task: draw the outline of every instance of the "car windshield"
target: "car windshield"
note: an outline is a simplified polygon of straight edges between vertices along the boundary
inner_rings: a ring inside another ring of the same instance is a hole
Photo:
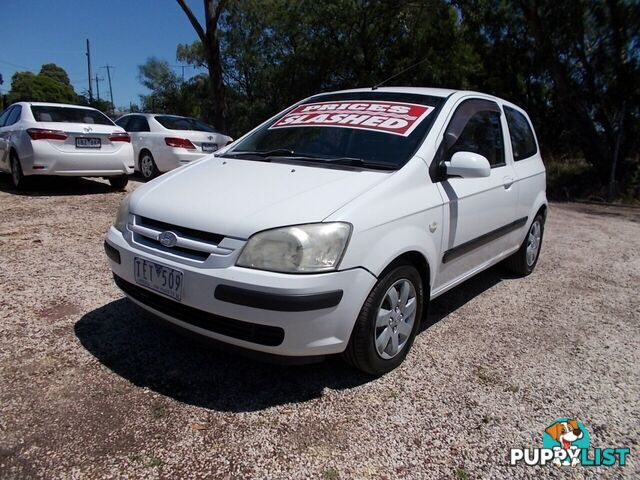
[[[164,127],[171,130],[185,130],[202,131],[214,133],[217,133],[215,129],[201,121],[194,118],[174,116],[164,115],[159,115],[154,118]]]
[[[268,159],[278,157],[294,158],[298,161],[323,161],[328,163],[377,168],[392,170],[399,169],[413,156],[431,127],[444,98],[422,95],[371,91],[318,95],[291,109],[240,142],[224,155],[240,158],[255,159]]]
[[[79,108],[56,106],[36,105],[32,105],[31,110],[36,122],[74,123],[79,123],[105,125],[115,125],[106,115],[96,110]]]

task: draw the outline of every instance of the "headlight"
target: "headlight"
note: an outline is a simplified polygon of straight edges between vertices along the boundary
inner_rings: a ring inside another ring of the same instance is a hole
[[[114,225],[115,228],[121,232],[125,233],[126,226],[128,222],[130,194],[127,194],[122,201],[118,209],[116,219]]]
[[[330,271],[336,269],[343,255],[351,230],[350,224],[339,222],[289,226],[257,233],[250,238],[244,248],[237,262],[238,266],[285,273],[310,273]]]

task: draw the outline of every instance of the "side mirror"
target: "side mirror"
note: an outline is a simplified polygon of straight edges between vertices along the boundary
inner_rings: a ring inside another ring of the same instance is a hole
[[[460,151],[453,154],[450,161],[445,163],[447,176],[459,176],[463,178],[473,178],[488,177],[490,174],[490,164],[486,157],[476,153],[470,152]]]

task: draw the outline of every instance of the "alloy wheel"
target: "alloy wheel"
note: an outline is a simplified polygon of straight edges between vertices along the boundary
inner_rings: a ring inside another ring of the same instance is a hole
[[[536,220],[532,225],[529,232],[527,240],[526,255],[526,260],[529,267],[533,266],[537,258],[540,248],[542,231],[540,221]]]
[[[144,178],[147,179],[152,178],[154,170],[153,159],[148,155],[144,155],[140,161],[140,166],[141,172]]]
[[[417,306],[416,290],[412,282],[407,279],[399,279],[386,292],[378,309],[374,334],[374,340],[377,353],[382,359],[391,359],[398,355],[405,347],[411,335],[415,321]]]

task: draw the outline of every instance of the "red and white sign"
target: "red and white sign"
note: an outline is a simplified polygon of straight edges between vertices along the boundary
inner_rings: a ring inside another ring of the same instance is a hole
[[[356,101],[326,102],[312,103],[300,105],[286,114],[272,125],[270,129],[298,127],[336,127],[361,129],[398,135],[407,136],[433,111],[434,107],[418,104],[400,102],[378,101]]]

